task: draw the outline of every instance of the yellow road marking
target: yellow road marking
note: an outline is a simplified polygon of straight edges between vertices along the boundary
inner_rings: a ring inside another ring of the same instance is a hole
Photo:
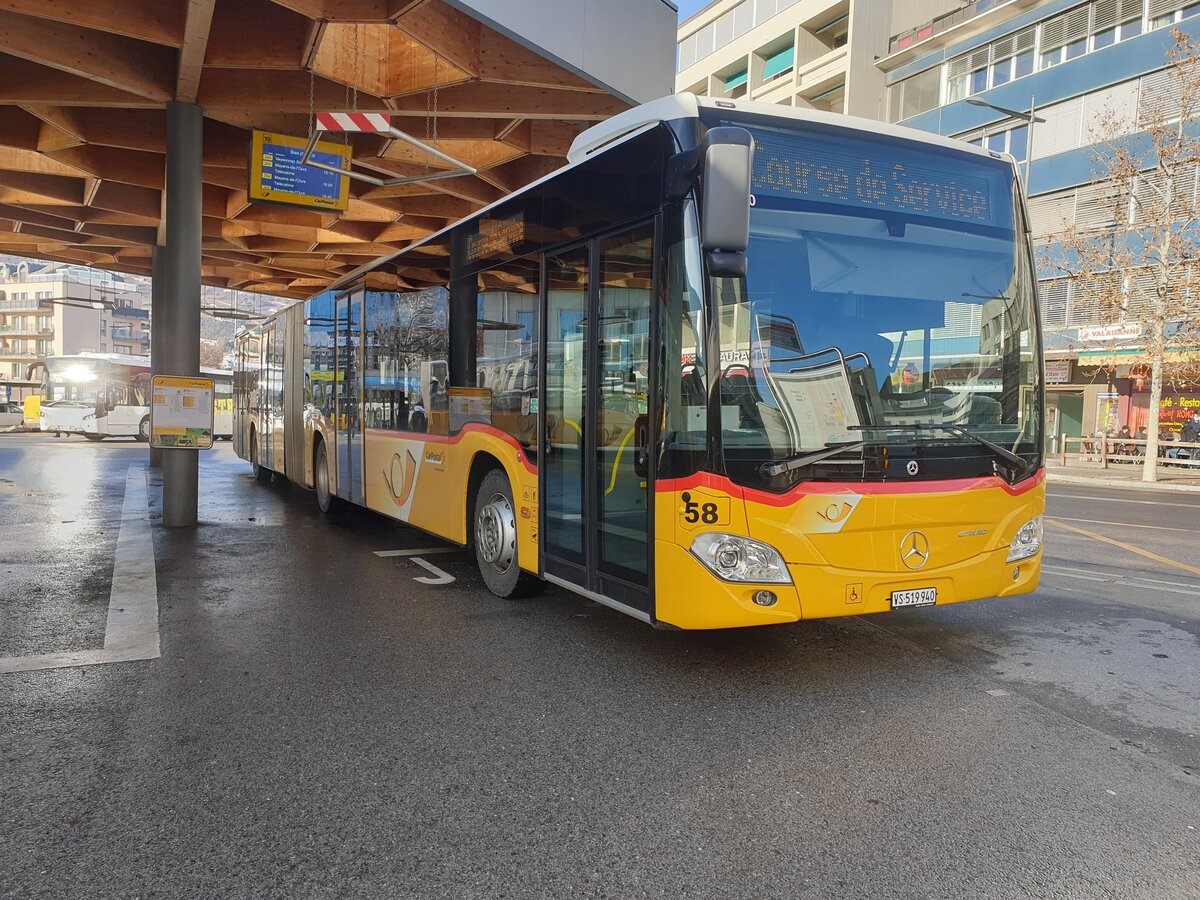
[[[1114,539],[1067,524],[1061,521],[1051,520],[1051,524],[1063,529],[1112,545],[1127,551],[1200,576],[1200,568],[1188,565]]]
[[[1162,530],[1176,532],[1195,533],[1196,529],[1175,528],[1163,526],[1157,526],[1101,520],[1094,520],[1082,518],[1051,516],[1046,516],[1046,520],[1057,521],[1082,522],[1096,524],[1111,525],[1123,527]]]

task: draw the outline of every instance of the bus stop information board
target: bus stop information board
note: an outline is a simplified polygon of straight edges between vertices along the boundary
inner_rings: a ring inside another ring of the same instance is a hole
[[[151,447],[168,449],[206,449],[213,447],[214,411],[214,381],[209,378],[191,378],[167,376],[153,376],[152,383],[151,429]]]
[[[306,139],[254,130],[252,137],[248,194],[250,200],[301,206],[342,213],[348,209],[348,177],[301,164],[307,143]],[[319,141],[312,157],[314,161],[344,169],[350,169],[351,148],[347,145]]]

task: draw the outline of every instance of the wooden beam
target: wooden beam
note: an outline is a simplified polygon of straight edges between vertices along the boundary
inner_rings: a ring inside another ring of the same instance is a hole
[[[164,159],[161,155],[100,146],[83,145],[44,152],[44,156],[73,167],[101,179],[158,190],[162,190],[164,185]]]
[[[161,213],[161,193],[156,190],[104,180],[99,185],[91,199],[90,205],[94,208],[133,215],[149,219],[159,220]]]
[[[309,110],[309,75],[299,71],[257,71],[208,67],[200,87],[198,102],[207,110],[254,110],[273,114],[281,112],[307,114]],[[317,76],[314,87],[314,102],[319,110],[342,110],[346,105],[344,86]],[[380,98],[361,91],[358,96],[360,110],[364,112],[389,112],[389,106]],[[228,117],[217,115],[227,121]]]
[[[36,150],[39,142],[41,122],[37,117],[22,109],[14,106],[0,106],[0,146],[12,147],[27,150]]]
[[[433,90],[435,86],[441,88],[454,84],[475,80],[471,72],[436,54],[426,46],[394,27],[390,30],[389,49],[386,60],[388,81],[385,93],[391,97]]]
[[[603,93],[603,89],[565,69],[556,63],[489,29],[480,47],[480,79],[487,81],[517,85],[536,86],[599,93]]]
[[[166,148],[165,115],[161,109],[121,109],[51,106],[27,106],[27,111],[49,125],[76,138],[78,142],[164,153]]]
[[[178,48],[182,44],[184,28],[184,11],[179,3],[159,0],[35,0],[0,0],[0,9],[75,24],[100,31]]]
[[[206,66],[263,69],[300,69],[307,64],[315,21],[268,0],[240,0],[235,4],[223,4],[213,21],[204,62]]]
[[[447,60],[476,79],[481,76],[480,53],[483,28],[480,22],[442,2],[430,2],[413,6],[410,11],[403,12],[396,20],[396,24],[402,31],[440,57]]]
[[[48,66],[110,87],[160,101],[166,101],[174,95],[173,85],[174,53],[165,47],[69,24],[0,10],[0,49],[11,55]]]
[[[504,118],[565,119],[599,121],[629,108],[629,104],[607,95],[575,91],[484,83],[453,86],[439,91],[438,115],[453,117],[462,116],[480,116]],[[426,113],[426,98],[422,95],[394,98],[393,103],[397,113],[423,117]]]
[[[396,30],[389,25],[335,24],[330,23],[324,28],[312,61],[312,69],[318,75],[338,83],[354,87],[380,97],[389,93],[388,63],[390,34]],[[339,107],[345,105],[345,98]]]
[[[81,177],[88,171],[64,161],[56,160],[44,154],[32,151],[6,147],[0,147],[0,169],[27,173],[57,175],[72,177]]]
[[[216,0],[187,0],[186,20],[183,44],[179,51],[175,95],[175,100],[191,103],[195,101],[204,64]]]
[[[15,56],[0,52],[0,70],[4,76],[0,81],[0,105],[7,104],[26,106],[43,105],[131,108],[161,108],[162,102],[124,91]]]

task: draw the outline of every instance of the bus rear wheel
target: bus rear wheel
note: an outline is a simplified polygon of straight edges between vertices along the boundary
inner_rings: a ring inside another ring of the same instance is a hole
[[[151,437],[150,419],[148,415],[141,419],[139,425],[137,439],[140,442],[149,442]]]
[[[513,599],[533,596],[544,589],[546,583],[520,568],[516,524],[516,517],[512,490],[505,472],[494,468],[484,476],[474,499],[473,526],[474,547],[478,568],[489,590],[500,598]]]
[[[324,441],[318,443],[314,458],[314,480],[318,505],[322,512],[328,515],[336,515],[344,509],[344,501],[332,494],[330,483],[327,454]]]

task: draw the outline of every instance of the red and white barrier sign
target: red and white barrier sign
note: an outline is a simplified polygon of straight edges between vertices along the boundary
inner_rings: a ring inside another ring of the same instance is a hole
[[[315,117],[318,131],[357,132],[380,132],[387,133],[390,129],[390,117],[384,114],[372,113],[338,112],[318,112]]]

